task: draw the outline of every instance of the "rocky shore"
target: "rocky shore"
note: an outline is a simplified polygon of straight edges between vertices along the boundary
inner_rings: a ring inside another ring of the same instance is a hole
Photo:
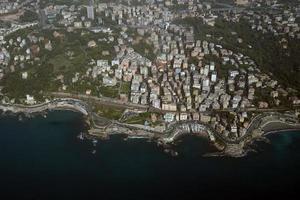
[[[300,126],[299,119],[294,116],[280,113],[262,113],[253,118],[244,136],[237,139],[232,140],[220,134],[207,124],[202,123],[199,121],[182,121],[171,124],[164,130],[158,130],[139,125],[127,124],[101,117],[92,112],[87,104],[79,100],[70,98],[60,98],[44,103],[32,106],[12,104],[0,104],[0,109],[3,113],[24,114],[25,117],[30,117],[36,114],[44,114],[49,111],[56,110],[69,110],[83,114],[89,127],[88,133],[84,136],[89,139],[109,139],[110,136],[116,134],[123,134],[130,138],[147,138],[156,142],[165,149],[166,152],[176,157],[177,153],[171,147],[179,138],[188,135],[193,135],[207,139],[219,151],[208,156],[225,156],[238,157],[245,156],[250,149],[249,148],[254,141],[262,139],[269,133],[286,131],[289,130],[300,130]]]

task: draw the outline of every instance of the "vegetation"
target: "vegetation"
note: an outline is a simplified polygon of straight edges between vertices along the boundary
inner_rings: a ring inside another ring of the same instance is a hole
[[[130,92],[130,83],[128,82],[122,82],[121,85],[120,89],[120,93],[127,94],[131,93]]]
[[[119,95],[118,87],[105,87],[101,86],[101,77],[96,79],[85,76],[87,69],[91,67],[89,64],[92,60],[103,59],[111,60],[114,52],[113,49],[114,42],[110,42],[98,41],[98,39],[108,38],[108,34],[100,33],[93,33],[81,30],[73,32],[59,31],[60,36],[54,38],[53,31],[47,30],[42,30],[36,33],[34,28],[21,30],[9,35],[5,40],[13,39],[15,42],[17,37],[26,38],[28,34],[32,34],[38,37],[42,36],[46,39],[37,43],[40,49],[39,53],[35,56],[39,60],[24,61],[24,67],[20,67],[20,64],[15,64],[13,59],[10,64],[15,66],[16,71],[7,75],[0,83],[4,88],[1,92],[11,98],[25,99],[26,94],[33,95],[36,99],[41,100],[44,98],[42,92],[57,91],[61,88],[63,83],[67,86],[67,92],[84,94],[88,89],[92,90],[92,95],[99,96],[100,93],[104,96],[115,98]],[[23,49],[17,48],[12,45],[9,49],[12,58],[16,55],[25,54],[26,47]],[[87,45],[90,40],[95,40],[97,43],[97,47],[93,48],[89,48]],[[44,48],[44,44],[48,41],[51,41],[52,46],[52,50],[50,51]],[[26,71],[29,75],[27,80],[23,80],[21,73]],[[77,72],[79,75],[79,80],[74,84],[72,80]],[[58,75],[63,75],[63,82],[57,80]],[[102,55],[102,51],[108,51],[110,55]]]
[[[136,116],[134,116],[126,120],[125,123],[132,124],[140,124],[144,125],[145,123],[145,121],[150,121],[151,114],[148,112],[144,112],[146,113],[141,113]]]
[[[24,14],[19,18],[20,22],[32,22],[38,20],[38,14],[34,12],[29,10],[25,10]]]
[[[26,97],[26,94],[34,94],[36,99],[39,100],[43,99],[43,91],[45,91],[49,92],[54,91],[57,87],[57,82],[53,80],[53,65],[47,65],[43,66],[38,66],[32,67],[27,80],[22,80],[21,74],[18,72],[11,73],[4,77],[2,81],[1,81],[3,85],[5,85],[4,89],[1,91],[5,94],[10,98],[23,99]]]
[[[155,60],[156,56],[154,52],[154,50],[153,46],[149,44],[143,40],[140,40],[139,42],[133,45],[133,49],[138,53],[152,61]]]
[[[273,89],[268,87],[266,88],[257,88],[255,91],[255,98],[253,102],[257,107],[258,103],[258,102],[263,101],[273,104],[274,99],[270,96],[270,94],[272,90]]]
[[[177,4],[170,6],[169,10],[170,9],[172,11],[178,11],[187,10],[188,9],[188,5],[186,4],[180,4],[182,5],[178,4]]]
[[[107,117],[105,118],[116,120],[120,119],[124,111],[123,109],[110,107],[102,105],[97,105],[99,104],[95,105],[94,106],[94,111],[100,116]]]
[[[118,88],[120,87],[117,86],[113,87],[109,87],[101,86],[99,89],[100,94],[106,97],[117,98],[119,96],[119,92]]]

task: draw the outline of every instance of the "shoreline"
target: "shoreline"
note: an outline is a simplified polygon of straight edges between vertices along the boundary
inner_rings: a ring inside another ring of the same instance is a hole
[[[125,135],[127,139],[136,138],[148,139],[155,142],[169,152],[170,151],[171,155],[176,154],[169,148],[180,138],[189,135],[206,138],[220,152],[210,153],[213,156],[220,156],[241,157],[246,155],[249,150],[248,148],[253,142],[273,133],[284,132],[292,130],[295,131],[300,131],[300,123],[298,119],[297,123],[293,124],[288,121],[292,116],[274,112],[261,114],[256,115],[251,121],[245,135],[234,140],[229,139],[218,133],[210,125],[195,121],[181,121],[171,124],[166,130],[160,131],[155,130],[136,125],[127,124],[118,122],[118,121],[106,119],[105,117],[100,117],[91,111],[88,105],[81,100],[69,98],[60,98],[42,104],[27,106],[28,105],[8,104],[0,104],[0,109],[4,114],[11,113],[15,114],[22,113],[27,117],[31,117],[31,115],[45,113],[56,110],[65,111],[71,111],[81,113],[84,117],[84,121],[87,125],[87,132],[84,136],[88,139],[96,139],[107,140],[113,135],[117,135],[121,134]],[[95,122],[95,118],[102,123],[100,125]],[[275,128],[269,128],[270,124],[275,124]],[[270,115],[275,119],[271,120]]]

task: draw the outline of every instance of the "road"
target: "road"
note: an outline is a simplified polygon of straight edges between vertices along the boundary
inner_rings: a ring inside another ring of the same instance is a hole
[[[246,8],[237,7],[234,5],[227,4],[225,3],[215,2],[215,5],[217,5],[221,7],[222,8],[212,8],[211,10],[214,12],[239,12],[243,11]]]
[[[105,97],[98,97],[86,95],[77,94],[65,93],[57,92],[49,93],[49,95],[56,97],[63,98],[73,98],[78,99],[89,102],[90,101],[92,101],[97,104],[110,106],[115,107],[123,108],[128,109],[139,109],[147,111],[149,108],[149,106],[148,105],[144,105],[136,104],[128,102],[123,102],[119,100],[113,98]]]
[[[46,26],[48,24],[46,22],[47,18],[44,10],[43,9],[39,9],[39,21],[40,25],[42,28]]]
[[[292,128],[296,128],[300,129],[300,127],[299,120],[294,116],[279,113],[275,112],[265,112],[267,113],[262,113],[258,115],[255,116],[251,121],[244,136],[241,137],[236,140],[236,142],[240,142],[245,140],[247,137],[251,137],[255,130],[260,130],[269,123],[282,123],[291,127]],[[261,134],[265,134],[265,132],[261,131]]]
[[[128,109],[139,109],[151,112],[160,113],[164,114],[165,113],[178,113],[178,111],[170,111],[153,108],[152,106],[148,105],[135,104],[130,102],[123,102],[114,98],[104,97],[98,97],[86,95],[79,94],[75,94],[59,92],[53,92],[48,94],[48,95],[61,98],[61,97],[66,98],[72,98],[79,99],[85,101],[93,101],[93,102],[98,104],[103,105]],[[283,107],[271,108],[264,109],[266,108],[259,109],[261,108],[247,108],[231,109],[233,108],[223,109],[210,110],[202,112],[199,113],[217,112],[262,112],[260,113],[267,112],[278,112],[287,111],[300,108],[299,106],[295,106],[292,108],[287,108]],[[200,112],[198,111],[189,111],[185,112],[181,112],[189,115],[197,112],[198,113]]]
[[[35,105],[29,106],[25,105],[13,104],[0,104],[0,110],[3,110],[4,112],[9,111],[15,113],[20,113],[22,112],[26,114],[29,114],[42,112],[48,110],[62,109],[65,110],[74,110],[81,113],[85,115],[89,115],[90,114],[90,110],[89,110],[87,105],[83,102],[79,100],[73,99],[56,99],[49,102],[47,102]]]

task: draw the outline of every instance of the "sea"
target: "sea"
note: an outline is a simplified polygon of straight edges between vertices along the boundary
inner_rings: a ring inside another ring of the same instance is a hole
[[[271,143],[259,142],[255,143],[254,147],[256,151],[243,158],[217,157],[206,157],[202,155],[214,150],[206,140],[191,136],[183,137],[175,147],[179,155],[174,157],[166,153],[154,142],[143,139],[126,139],[121,135],[113,136],[110,140],[100,141],[96,144],[89,140],[81,140],[77,138],[78,134],[86,129],[81,114],[67,111],[55,111],[48,113],[47,118],[37,116],[31,119],[24,119],[20,121],[18,116],[1,115],[0,120],[0,199],[40,200],[47,199],[76,199],[99,199],[103,200],[118,199],[127,200],[191,199],[267,199],[274,197],[285,199],[296,199],[292,197],[299,196],[300,176],[300,132],[288,132],[269,135]]]

